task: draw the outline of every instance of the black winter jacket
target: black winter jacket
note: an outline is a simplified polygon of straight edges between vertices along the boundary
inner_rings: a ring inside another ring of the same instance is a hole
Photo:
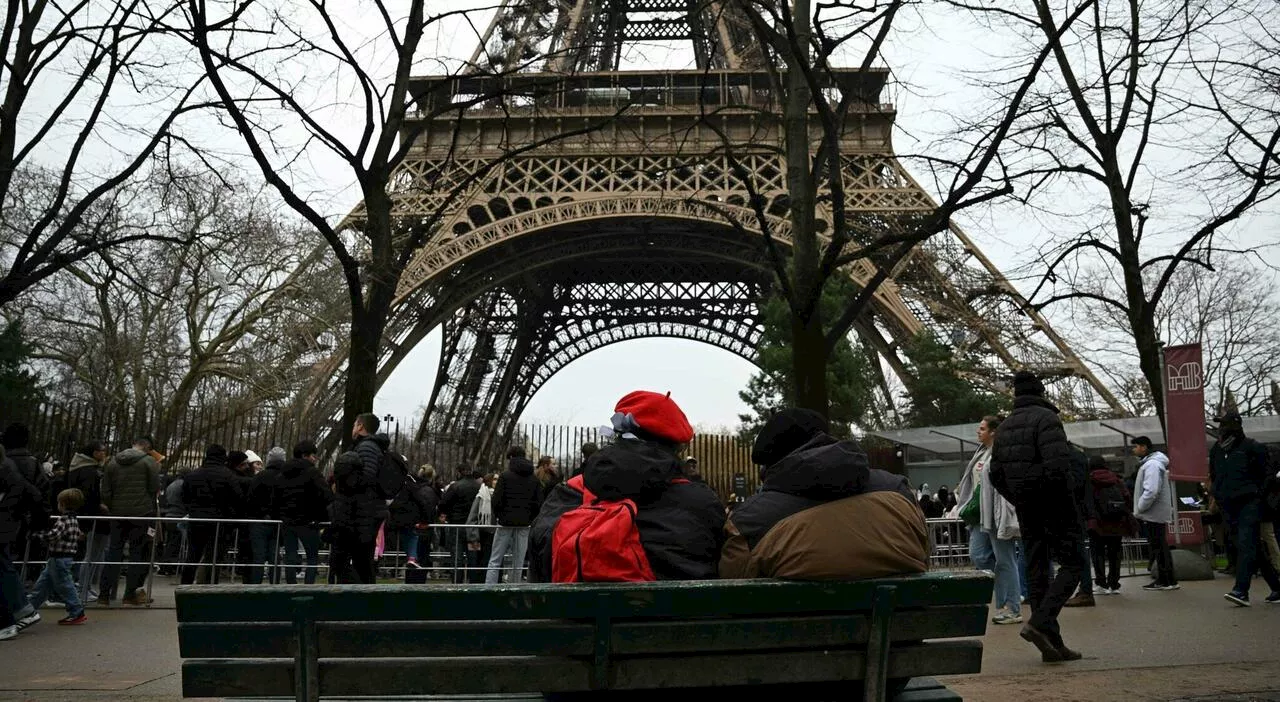
[[[373,540],[382,522],[387,518],[388,512],[386,501],[377,493],[376,466],[370,474],[367,464],[358,451],[350,451],[339,456],[334,469],[335,497],[330,509],[334,529],[353,532],[363,540]]]
[[[1225,435],[1210,449],[1210,471],[1213,495],[1220,504],[1232,501],[1255,499],[1262,494],[1262,487],[1267,477],[1268,453],[1266,447],[1257,441],[1240,434],[1224,448]]]
[[[437,520],[440,499],[431,484],[425,481],[419,482],[408,476],[403,487],[389,506],[388,527],[395,529],[408,529],[420,523],[429,524]]]
[[[870,467],[867,456],[856,443],[838,440],[826,434],[818,434],[803,446],[762,472],[763,485],[760,493],[749,498],[734,510],[733,522],[752,549],[777,522],[804,510],[829,502],[871,492],[890,491],[897,492],[914,503],[915,497],[906,477]]]
[[[703,483],[671,482],[684,479],[680,462],[674,454],[658,445],[634,440],[621,439],[591,456],[583,473],[585,487],[601,499],[633,498],[637,506],[636,523],[642,543],[656,577],[660,580],[713,579],[717,577],[720,551],[723,542],[725,517],[724,508],[714,491]],[[545,582],[550,580],[552,569],[552,537],[556,524],[564,513],[582,505],[583,494],[566,483],[557,486],[543,504],[531,532],[531,579]]]
[[[439,513],[444,515],[448,523],[462,525],[466,524],[471,507],[480,490],[480,480],[473,478],[460,478],[450,485],[443,495],[438,506]],[[453,533],[453,529],[445,533]]]
[[[285,462],[270,486],[270,500],[274,517],[290,525],[306,525],[328,520],[328,505],[334,500],[333,493],[325,482],[322,474],[311,462],[303,458],[294,458]]]
[[[92,457],[78,453],[73,456],[66,477],[66,488],[79,490],[85,495],[85,503],[77,516],[86,517],[99,516],[103,514],[102,494],[101,490],[102,478],[102,469]],[[109,532],[109,520],[92,519],[81,523],[82,529],[87,532],[92,531],[97,534],[105,534]]]
[[[199,468],[183,476],[182,500],[191,518],[214,518],[225,519],[240,518],[245,498],[240,478],[227,466],[224,460],[206,459]]]
[[[531,525],[536,517],[541,503],[540,496],[540,483],[534,475],[534,466],[527,458],[511,458],[508,467],[499,478],[492,497],[492,511],[497,524],[509,527],[526,527]]]
[[[25,524],[33,531],[45,529],[48,521],[48,514],[43,498],[38,489],[24,478],[18,468],[7,458],[0,462],[0,519],[0,544],[10,544],[14,542]]]
[[[261,519],[278,519],[272,500],[275,488],[279,483],[281,472],[280,466],[274,464],[267,466],[250,480],[247,491],[244,518]]]
[[[1065,538],[1081,535],[1084,526],[1077,500],[1071,464],[1071,449],[1056,407],[1040,396],[1023,395],[1014,398],[1014,410],[999,427],[993,446],[991,466],[989,473],[993,487],[1015,506],[1023,533],[1050,533]]]
[[[26,447],[8,449],[5,456],[15,466],[22,478],[35,487],[42,496],[42,500],[46,503],[50,503],[51,493],[51,481],[44,473],[39,461],[30,452]]]

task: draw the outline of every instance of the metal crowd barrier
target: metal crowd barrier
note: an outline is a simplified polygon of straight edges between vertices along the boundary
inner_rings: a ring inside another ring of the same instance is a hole
[[[962,571],[975,569],[969,555],[968,530],[961,519],[927,519],[926,522],[929,539],[929,571]]]
[[[286,582],[290,570],[297,581],[305,580],[306,570],[316,570],[315,582],[329,582],[331,548],[321,539],[315,566],[308,565],[304,544],[298,543],[297,563],[289,564],[282,554],[285,531],[291,528],[278,520],[162,517],[79,516],[85,536],[83,556],[74,562],[81,602],[92,602],[91,590],[99,589],[104,569],[118,566],[121,570],[113,584],[119,587],[119,577],[127,577],[128,568],[147,568],[142,586],[150,606],[156,577],[168,577],[177,585],[185,569],[193,569],[194,581],[214,584],[234,581],[234,569],[241,569],[241,580],[252,579],[267,584]],[[497,525],[433,524],[426,528],[413,528],[419,539],[416,557],[411,561],[402,531],[385,529],[383,535],[384,550],[377,562],[377,578],[403,581],[465,583],[484,583]],[[122,529],[121,559],[108,560],[110,533],[98,534],[94,524],[125,524],[137,529],[145,529],[145,536],[132,541],[142,545],[142,557],[128,551],[130,546]],[[213,524],[213,532],[207,539],[206,557],[192,557],[188,550],[193,525]],[[267,557],[257,564],[251,556],[253,536],[241,532],[258,525],[271,528],[265,537],[269,545]],[[21,560],[16,563],[21,572],[32,573],[45,563],[32,557],[39,544],[28,539]],[[527,566],[521,562],[518,575],[512,565],[512,553],[506,553],[499,571],[499,580],[515,577],[527,579]],[[472,548],[467,531],[479,532],[479,548]],[[330,525],[322,523],[313,526],[322,530]],[[251,570],[262,569],[260,575]]]

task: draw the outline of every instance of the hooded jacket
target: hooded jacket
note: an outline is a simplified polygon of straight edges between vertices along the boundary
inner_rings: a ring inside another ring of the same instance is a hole
[[[905,477],[870,468],[866,455],[857,444],[819,433],[805,444],[763,472],[763,490],[738,506],[725,526],[726,540],[718,566],[721,578],[770,577],[811,580],[871,578],[897,574],[925,572],[928,562],[928,538],[924,518]]]
[[[534,475],[534,464],[525,457],[514,457],[509,460],[508,467],[500,476],[494,490],[492,501],[493,514],[498,525],[508,527],[527,527],[532,525],[540,507],[540,483]]]
[[[1132,498],[1131,493],[1125,486],[1121,477],[1111,470],[1106,468],[1092,470],[1089,477],[1090,485],[1088,497],[1093,507],[1092,511],[1094,516],[1089,528],[1101,536],[1130,536],[1134,531],[1134,524],[1131,516],[1127,514],[1110,516],[1103,514],[1100,506],[1104,491],[1111,486],[1118,485],[1122,491],[1127,504]]]
[[[328,507],[334,498],[321,473],[312,462],[304,458],[291,458],[281,466],[272,482],[266,488],[270,491],[266,497],[272,506],[273,517],[293,526],[307,525],[328,520]]]
[[[371,541],[376,538],[377,531],[388,515],[387,502],[378,495],[375,469],[371,475],[364,460],[358,451],[349,451],[339,456],[334,469],[335,496],[330,509],[334,529],[354,532],[360,539]]]
[[[396,529],[409,529],[420,523],[429,524],[436,521],[440,499],[430,482],[417,480],[409,476],[401,490],[389,505],[388,527]]]
[[[1171,523],[1176,516],[1175,496],[1173,487],[1168,475],[1169,460],[1166,455],[1158,451],[1152,451],[1144,459],[1138,471],[1135,487],[1134,516],[1142,521],[1163,524]]]
[[[161,508],[161,516],[179,518],[187,515],[187,507],[182,499],[182,495],[186,474],[182,473],[172,478],[164,489],[164,503]]]
[[[159,467],[154,458],[144,451],[131,447],[120,452],[108,461],[103,472],[101,500],[109,508],[111,516],[130,517],[155,516],[157,507],[156,500],[160,487]]]
[[[72,458],[66,476],[66,489],[79,489],[85,497],[85,505],[77,512],[80,517],[93,517],[103,515],[102,484],[102,468],[94,458],[77,452]],[[83,527],[86,532],[91,531],[100,534],[109,533],[109,520],[92,519],[84,522]]]
[[[584,486],[600,499],[613,500],[627,498],[634,500],[637,507],[635,521],[641,541],[656,577],[660,580],[712,579],[716,577],[725,520],[724,508],[713,490],[704,484],[684,481],[679,459],[673,452],[655,443],[620,438],[613,444],[597,451],[588,461],[583,473]],[[563,514],[582,505],[583,494],[566,483],[556,486],[543,504],[531,531],[530,578],[535,581],[549,582],[552,570],[552,537],[556,525]]]
[[[239,517],[243,506],[244,496],[239,479],[222,458],[206,458],[202,465],[182,478],[183,485],[181,494],[182,502],[187,508],[189,516],[193,518],[207,518],[230,519]]]

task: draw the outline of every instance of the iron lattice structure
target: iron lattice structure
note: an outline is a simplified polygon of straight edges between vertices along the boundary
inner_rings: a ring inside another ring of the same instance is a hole
[[[478,95],[500,97],[413,123],[414,149],[399,171],[395,214],[410,227],[427,222],[433,233],[405,270],[381,355],[380,383],[431,330],[443,326],[443,351],[421,438],[457,446],[474,461],[509,441],[514,422],[540,387],[559,370],[588,352],[627,339],[662,336],[700,340],[752,360],[762,330],[757,308],[774,280],[762,230],[782,247],[789,245],[783,137],[765,60],[734,5],[667,0],[509,0],[497,13],[473,59],[473,75],[417,79],[412,90],[424,116]],[[960,228],[953,226],[900,261],[855,329],[900,376],[907,373],[900,346],[920,332],[932,333],[974,364],[974,381],[1000,390],[1012,368],[1029,368],[1052,378],[1054,397],[1071,412],[1120,411],[1115,398]],[[887,70],[833,72],[831,89],[854,90],[865,98],[845,121],[840,143],[848,213],[857,226],[873,232],[934,211],[936,204],[894,157],[891,141],[894,108],[879,101]],[[653,38],[690,40],[700,70],[617,72],[622,44]],[[876,263],[862,258],[843,270],[857,284],[877,273]],[[517,72],[535,57],[546,58],[537,70]],[[363,216],[358,207],[347,221],[358,228]],[[546,143],[513,156],[513,147]],[[819,212],[820,231],[831,214]]]

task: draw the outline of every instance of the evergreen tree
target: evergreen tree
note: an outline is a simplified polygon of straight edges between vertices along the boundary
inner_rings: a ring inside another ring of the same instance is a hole
[[[791,317],[784,299],[773,297],[763,303],[761,311],[764,329],[758,349],[759,370],[738,395],[750,408],[750,413],[740,415],[739,435],[745,441],[751,441],[767,419],[780,409],[796,405],[792,378]],[[878,376],[878,357],[861,343],[855,344],[846,337],[838,343],[828,360],[826,372],[830,404],[829,417],[832,433],[842,437],[848,436],[852,425],[868,428],[882,425],[882,403],[877,396]],[[858,290],[845,278],[831,278],[822,292],[823,315],[836,314]]]
[[[955,357],[953,350],[927,333],[922,332],[904,347],[912,377],[908,384],[907,407],[903,415],[903,425],[909,427],[935,426],[976,422],[986,415],[1007,412],[1011,407],[1011,400],[1006,396],[981,390],[966,378],[967,365]]]
[[[42,396],[38,376],[25,368],[33,349],[22,334],[22,323],[19,318],[6,323],[0,334],[0,401],[10,408],[28,406],[40,400]]]

